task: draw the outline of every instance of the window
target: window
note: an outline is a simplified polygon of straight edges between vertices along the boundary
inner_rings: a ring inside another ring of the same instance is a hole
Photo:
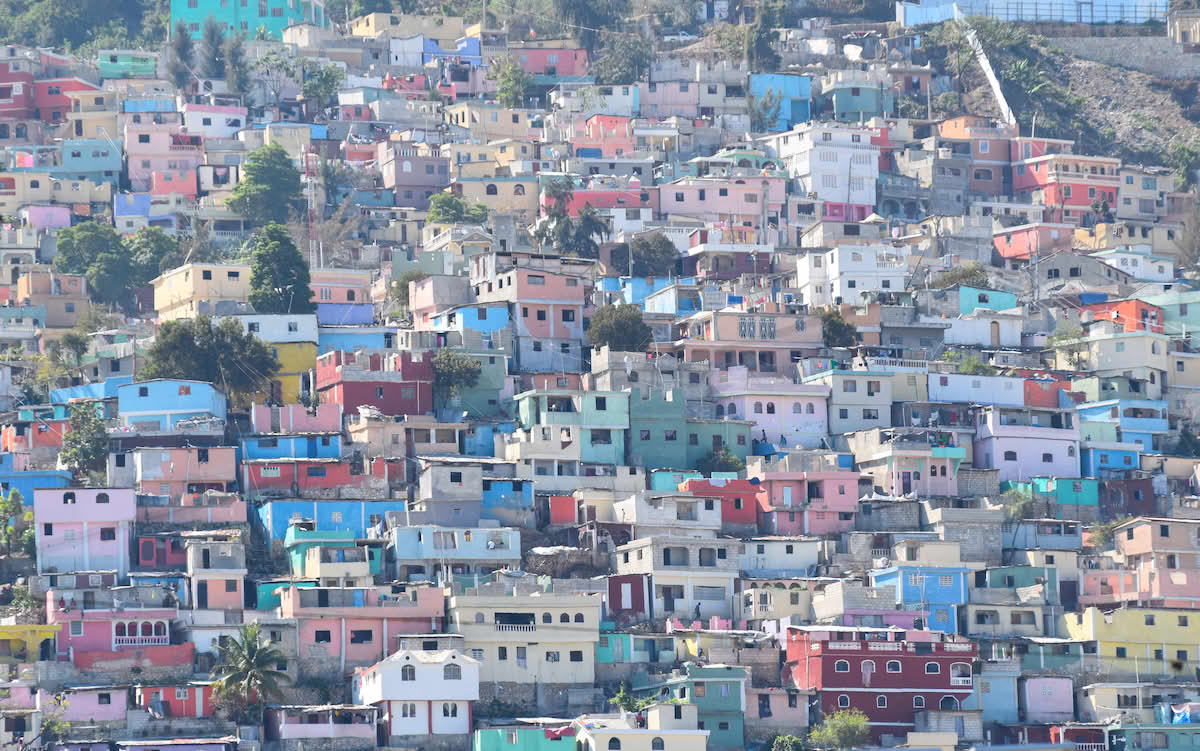
[[[1120,658],[1126,658],[1126,647],[1115,647],[1115,657]]]
[[[878,695],[876,698],[876,708],[887,708],[887,699],[886,695]]]
[[[43,528],[43,532],[44,536],[53,536],[53,523],[44,523]]]
[[[925,700],[923,696],[914,696],[913,701],[913,709],[921,709],[925,708]]]
[[[837,700],[839,708],[848,708],[850,705],[850,700],[848,695],[838,695],[838,700]]]
[[[315,634],[315,643],[331,643],[331,632],[328,630],[318,630]],[[405,667],[411,667],[410,665]]]
[[[444,666],[443,671],[443,676],[444,680],[462,680],[462,675],[461,666],[455,663],[451,663]]]
[[[1183,627],[1188,627],[1188,616],[1184,615],[1182,616],[1178,616],[1178,626]]]
[[[111,705],[111,693],[99,693],[98,696],[98,704],[105,705]]]
[[[837,660],[834,667],[836,673],[847,673],[850,671],[849,662],[845,660]]]
[[[1155,615],[1144,615],[1144,625],[1151,626],[1155,625]]]
[[[410,682],[416,680],[415,673],[415,667],[412,665],[406,665],[402,667],[401,676],[402,681]]]
[[[100,533],[100,537],[101,541],[116,541],[116,529],[111,527],[107,527],[105,528],[101,528]]]
[[[580,650],[572,650],[569,655],[570,662],[574,662],[579,663],[583,662],[583,652]]]
[[[1004,461],[1017,461],[1017,453],[1014,451],[1005,451],[1003,455]]]
[[[1053,463],[1053,457],[1052,453],[1042,453],[1042,463]]]
[[[98,493],[95,502],[98,504],[107,504],[110,502],[109,495],[106,493]]]
[[[73,621],[70,625],[70,635],[77,637],[83,635],[83,625],[82,621]]]
[[[940,664],[936,662],[927,662],[925,665],[925,674],[940,674]]]
[[[891,673],[898,673],[902,672],[901,662],[897,660],[889,660],[886,664],[886,672]]]
[[[371,643],[373,640],[373,632],[369,629],[362,630],[351,630],[350,635],[350,644],[360,644]]]
[[[614,737],[609,740],[607,747],[610,751],[620,751],[621,747],[621,743],[619,739]]]
[[[555,663],[560,662],[560,653],[557,651],[546,651],[546,662],[550,662]]]

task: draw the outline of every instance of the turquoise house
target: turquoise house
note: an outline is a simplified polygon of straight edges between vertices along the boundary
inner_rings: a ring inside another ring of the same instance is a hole
[[[749,88],[750,94],[756,102],[764,99],[769,93],[779,97],[779,108],[776,122],[770,124],[769,130],[776,131],[788,130],[798,124],[812,120],[812,84],[810,76],[790,73],[752,73],[749,77]]]
[[[588,463],[622,465],[626,464],[625,434],[629,427],[630,392],[580,391],[560,389],[539,389],[524,392],[514,397],[517,407],[517,424],[521,429],[531,431],[537,428],[548,428],[552,431],[561,428],[570,428],[573,435],[578,436],[580,461]]]
[[[632,692],[640,696],[653,696],[665,700],[675,700],[696,705],[701,726],[710,732],[708,744],[709,751],[745,749],[744,718],[746,713],[745,686],[748,677],[746,669],[739,666],[719,665],[701,666],[689,662],[684,664],[680,674],[635,675],[632,682]]]
[[[1036,504],[1043,504],[1037,508],[1039,513],[1044,513],[1053,519],[1072,520],[1083,518],[1094,519],[1098,513],[1099,499],[1099,480],[1095,478],[1077,478],[1035,477],[1029,482],[1009,482],[1001,483],[1001,491],[1014,490],[1032,498]]]
[[[596,664],[611,665],[629,663],[647,665],[672,665],[676,660],[675,640],[669,636],[642,635],[617,630],[615,622],[605,621],[600,624],[599,632],[600,636],[596,651]]]
[[[156,78],[158,57],[156,53],[134,50],[117,50],[98,50],[97,55],[97,68],[102,79]]]
[[[288,578],[277,578],[268,580],[254,582],[254,588],[256,592],[256,609],[262,611],[273,611],[281,605],[281,598],[278,592],[289,586],[300,588],[312,588],[318,585],[317,580],[300,580]]]
[[[1006,310],[1017,307],[1017,294],[997,290],[971,287],[959,284],[959,315],[968,315],[977,309]]]
[[[574,751],[575,747],[572,736],[551,738],[547,734],[547,729],[539,726],[522,725],[509,727],[492,727],[474,731],[472,751]],[[570,721],[564,721],[567,725]]]
[[[294,576],[303,575],[305,558],[309,549],[315,547],[338,548],[367,547],[369,570],[372,575],[382,574],[382,565],[384,540],[360,541],[353,532],[341,530],[309,530],[292,523],[288,528],[284,540],[284,547],[289,561],[290,569]]]
[[[225,29],[253,39],[261,28],[267,37],[277,41],[282,39],[282,31],[289,26],[301,23],[310,23],[323,28],[329,24],[324,11],[324,3],[320,0],[263,0],[232,2],[228,0],[171,0],[169,29],[173,32],[177,24],[183,22],[194,39],[199,40],[204,23],[210,16]]]

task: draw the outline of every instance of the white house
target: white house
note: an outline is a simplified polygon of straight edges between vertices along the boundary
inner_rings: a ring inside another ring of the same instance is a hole
[[[1025,406],[1024,379],[1019,377],[929,373],[928,378],[928,399],[933,402],[956,402],[972,404],[990,404],[1009,407],[1020,407]]]
[[[843,302],[853,304],[862,302],[864,293],[895,291],[903,291],[908,273],[905,261],[901,254],[889,246],[882,245],[866,246],[852,246],[846,245],[826,251],[811,251],[797,260],[795,285],[801,292],[803,301],[810,305],[824,306]]]
[[[1150,244],[1137,244],[1122,246],[1093,254],[1104,263],[1129,274],[1139,281],[1160,282],[1173,282],[1175,278],[1175,264],[1173,259],[1163,256],[1152,255]]]
[[[879,146],[870,142],[875,131],[861,126],[826,122],[801,124],[791,130],[757,139],[768,154],[782,162],[789,175],[796,178],[800,192],[825,202],[830,215],[856,221],[864,220],[876,204],[876,188],[879,175]]]
[[[468,735],[472,728],[471,703],[479,699],[480,662],[454,649],[435,651],[401,649],[371,667],[357,669],[351,685],[355,704],[376,706],[385,725],[391,746],[409,745],[403,740],[407,736],[450,735]]]
[[[231,316],[241,324],[244,332],[253,334],[263,341],[276,344],[287,343],[318,342],[318,324],[315,314],[248,314],[244,315]]]

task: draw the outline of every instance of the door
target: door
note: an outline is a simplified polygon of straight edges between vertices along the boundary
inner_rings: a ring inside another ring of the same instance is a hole
[[[623,635],[618,635],[614,644],[614,663],[624,663],[624,646]]]
[[[1000,346],[1000,325],[997,320],[990,323],[990,332],[991,346],[996,347]]]
[[[86,610],[95,608],[95,592],[91,590],[85,590],[83,594],[83,608]]]
[[[663,598],[665,614],[672,614],[674,610],[674,597],[673,588],[669,586],[663,586]]]
[[[621,609],[627,611],[632,609],[632,584],[629,582],[621,583],[620,595]]]
[[[311,436],[307,438],[307,458],[317,458],[317,440],[315,436]]]
[[[906,495],[912,492],[912,472],[902,472],[902,494]]]
[[[278,433],[282,432],[281,427],[281,411],[279,407],[270,407],[270,417],[271,431],[274,433]]]
[[[211,568],[210,550],[205,548],[202,552],[202,568],[207,569]]]
[[[207,581],[201,581],[197,583],[197,609],[207,609],[208,604],[207,585]]]

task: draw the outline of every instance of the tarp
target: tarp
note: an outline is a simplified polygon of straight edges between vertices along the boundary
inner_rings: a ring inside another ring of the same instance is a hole
[[[1171,724],[1183,724],[1200,723],[1200,702],[1189,702],[1176,705],[1171,705],[1172,715]]]

